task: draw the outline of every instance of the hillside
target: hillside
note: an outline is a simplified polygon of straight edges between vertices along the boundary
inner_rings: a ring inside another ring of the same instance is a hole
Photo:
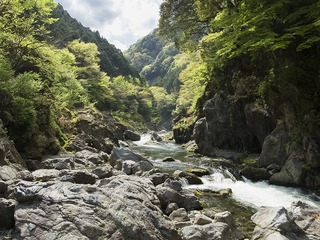
[[[59,19],[58,21],[52,24],[49,28],[51,32],[49,42],[54,45],[58,47],[64,47],[70,42],[76,39],[80,39],[87,43],[95,43],[98,47],[100,62],[100,66],[102,71],[106,72],[110,76],[114,77],[119,75],[128,76],[139,77],[137,71],[128,64],[121,51],[111,44],[104,38],[100,36],[99,32],[93,31],[89,28],[84,26],[79,22],[75,19],[70,16],[68,12],[64,10],[60,4],[53,10],[53,17]]]

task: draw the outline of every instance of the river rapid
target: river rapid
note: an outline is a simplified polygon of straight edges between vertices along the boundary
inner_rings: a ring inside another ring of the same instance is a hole
[[[133,142],[131,149],[146,157],[157,167],[164,171],[171,173],[177,170],[185,170],[189,168],[202,168],[210,170],[210,175],[202,177],[203,185],[190,185],[184,183],[185,188],[205,190],[205,189],[216,190],[229,188],[232,189],[232,199],[244,206],[249,208],[256,209],[262,206],[278,206],[289,207],[294,201],[302,201],[316,207],[320,208],[320,197],[314,193],[309,192],[298,188],[285,187],[270,185],[266,181],[257,182],[253,182],[238,175],[237,166],[226,159],[218,158],[211,158],[189,153],[181,146],[176,144],[172,141],[155,142],[151,140],[150,134],[143,134],[140,141]],[[165,162],[161,161],[166,157],[172,157],[177,161],[171,162]],[[165,132],[159,135],[164,136]]]

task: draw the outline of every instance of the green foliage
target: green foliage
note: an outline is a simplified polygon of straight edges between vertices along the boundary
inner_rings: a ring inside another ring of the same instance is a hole
[[[85,27],[75,19],[70,16],[63,8],[60,4],[53,12],[53,17],[60,19],[49,27],[51,31],[50,38],[48,36],[48,41],[52,44],[60,48],[67,47],[68,43],[73,41],[79,39],[83,42],[88,43],[94,43],[98,47],[99,55],[99,64],[102,71],[108,75],[113,77],[121,75],[126,76],[130,75],[135,77],[139,77],[138,73],[128,63],[119,49],[117,49],[114,45],[110,44],[107,40],[100,36],[99,32],[93,31],[89,28]]]

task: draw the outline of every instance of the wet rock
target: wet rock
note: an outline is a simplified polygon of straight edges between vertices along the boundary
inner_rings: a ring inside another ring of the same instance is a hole
[[[152,132],[151,135],[151,140],[155,141],[160,142],[163,140],[156,132]]]
[[[198,198],[190,191],[184,189],[183,190],[180,182],[175,180],[167,179],[164,183],[157,186],[156,187],[157,195],[160,201],[162,209],[166,209],[169,203],[176,203],[180,208],[184,208],[187,210],[193,210],[202,209],[202,207]]]
[[[256,225],[253,233],[252,240],[265,239],[283,239],[302,240],[306,240],[308,239],[306,235],[298,225],[290,218],[288,213],[286,209],[282,207],[261,207],[258,212],[253,215],[251,219]]]
[[[249,166],[245,166],[240,172],[240,174],[247,178],[255,181],[264,180],[268,180],[271,176],[272,174],[265,168],[258,168]]]
[[[202,180],[198,177],[195,175],[191,173],[184,172],[180,170],[176,170],[174,173],[174,177],[175,176],[179,178],[185,178],[188,182],[190,184],[203,184]]]
[[[162,159],[162,162],[175,162],[175,159],[171,157],[164,157],[166,158]]]
[[[0,198],[0,229],[2,228],[9,229],[14,227],[14,222],[15,224],[14,217],[14,213],[15,207],[17,203],[16,201],[12,199],[8,199]]]
[[[181,239],[171,222],[162,213],[155,189],[150,180],[132,176],[122,175],[101,180],[97,185],[89,185],[75,184],[70,182],[32,183],[23,182],[18,184],[16,188],[30,191],[29,199],[41,197],[41,201],[36,201],[21,202],[16,206],[15,217],[16,221],[15,225],[21,239],[121,239],[125,240],[138,239],[143,239],[156,240],[160,239],[177,240]]]
[[[206,175],[210,175],[210,173],[208,169],[198,168],[189,168],[191,169],[187,169],[187,172],[195,175],[199,177],[206,176]]]
[[[127,139],[134,141],[137,141],[141,140],[141,136],[137,133],[134,132],[130,130],[126,130],[125,132],[124,130],[124,138]]]
[[[102,167],[98,167],[92,170],[91,173],[96,175],[100,178],[98,179],[108,178],[113,176],[113,169],[110,165],[106,165]]]

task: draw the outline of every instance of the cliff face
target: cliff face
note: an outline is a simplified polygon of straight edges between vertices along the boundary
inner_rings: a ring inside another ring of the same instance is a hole
[[[203,117],[196,122],[193,132],[193,136],[198,146],[199,152],[206,155],[215,156],[222,156],[242,160],[236,157],[238,152],[261,153],[253,168],[260,168],[269,170],[268,178],[269,182],[273,184],[304,187],[312,189],[320,189],[320,153],[319,148],[320,140],[319,130],[318,126],[313,126],[313,131],[305,131],[299,122],[300,115],[294,103],[279,99],[285,99],[280,95],[273,95],[268,104],[269,108],[264,108],[248,98],[232,100],[231,95],[221,92],[216,94],[203,105]],[[281,171],[274,171],[275,168]]]

